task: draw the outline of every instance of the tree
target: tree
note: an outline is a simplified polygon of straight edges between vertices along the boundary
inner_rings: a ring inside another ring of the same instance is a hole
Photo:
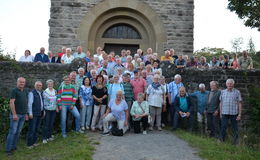
[[[252,37],[250,37],[248,44],[248,50],[250,54],[256,54],[255,45],[252,39]]]
[[[241,48],[241,46],[243,43],[243,38],[241,37],[237,38],[235,38],[235,39],[231,41],[233,50],[237,53],[240,52]]]
[[[226,50],[222,48],[215,48],[205,47],[201,49],[194,52],[194,55],[199,57],[203,56],[207,58],[206,59],[209,61],[214,57],[219,57],[221,55],[225,55],[229,56],[230,54],[231,53]]]
[[[245,26],[253,28],[257,28],[259,32],[260,30],[260,1],[258,0],[227,0],[229,1],[228,5],[228,9],[233,12],[235,12],[238,16],[240,18],[245,20],[245,23],[244,21]]]

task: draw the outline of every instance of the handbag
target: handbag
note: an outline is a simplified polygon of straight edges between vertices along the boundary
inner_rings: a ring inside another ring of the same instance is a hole
[[[152,122],[152,118],[150,114],[148,114],[148,123],[151,123]],[[145,113],[145,112],[141,105],[140,106],[138,102],[139,107],[141,108],[144,113]]]

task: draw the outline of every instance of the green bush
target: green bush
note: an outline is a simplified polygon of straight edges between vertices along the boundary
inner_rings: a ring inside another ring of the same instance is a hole
[[[0,124],[0,143],[4,141],[9,128],[9,115],[10,111],[9,104],[9,100],[2,97],[0,97],[0,115],[1,119]]]

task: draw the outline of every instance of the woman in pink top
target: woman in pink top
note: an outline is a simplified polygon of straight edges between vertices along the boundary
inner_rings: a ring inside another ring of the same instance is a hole
[[[237,59],[237,55],[235,53],[233,56],[233,60],[231,64],[231,67],[234,69],[238,69],[239,68],[239,64]]]
[[[132,86],[134,94],[135,99],[136,101],[138,97],[138,93],[144,93],[146,89],[147,84],[146,83],[146,82],[143,78],[139,76],[139,74],[138,70],[135,70],[134,73],[134,80],[133,78],[130,82]]]

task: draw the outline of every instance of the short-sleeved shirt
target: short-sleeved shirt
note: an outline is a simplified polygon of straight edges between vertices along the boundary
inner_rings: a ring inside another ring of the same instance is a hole
[[[147,92],[145,92],[149,95],[148,98],[148,103],[150,106],[161,107],[162,107],[163,101],[163,95],[165,92],[162,86],[161,86],[156,89],[151,85],[149,85],[147,89]]]
[[[10,99],[15,99],[15,109],[17,114],[26,114],[28,110],[28,95],[29,93],[27,89],[22,90],[24,91],[19,90],[21,89],[15,88],[11,91]]]
[[[120,104],[116,104],[116,99],[112,99],[112,101],[111,99],[108,106],[111,110],[112,115],[118,120],[124,120],[126,119],[125,114],[125,110],[129,109],[128,108],[128,106],[125,100],[121,100],[121,103]]]
[[[119,90],[123,91],[123,95],[124,93],[124,89],[123,84],[119,83],[115,83],[111,84],[109,88],[108,93],[110,97],[110,99],[115,99],[116,97],[116,95]]]
[[[99,88],[98,88],[95,86],[93,86],[92,89],[92,93],[95,97],[100,98],[101,98],[106,95],[108,96],[108,94],[107,87]],[[106,98],[102,100],[102,106],[103,105],[107,105],[107,98]],[[101,105],[101,103],[97,101],[94,99],[94,104],[97,105]]]
[[[145,88],[147,84],[145,80],[142,78],[138,78],[140,79],[132,79],[130,82],[133,88],[133,92],[134,94],[135,100],[137,100],[138,94],[139,93],[143,93],[145,92]]]
[[[70,55],[72,56],[68,57],[67,54],[64,54],[61,58],[62,62],[63,60],[65,64],[69,64],[74,60],[74,56]]]
[[[168,93],[172,94],[171,95],[171,102],[173,103],[175,98],[178,94],[179,93],[179,89],[184,86],[182,82],[181,82],[177,84],[176,84],[174,80],[173,82],[169,83],[168,88]]]
[[[237,115],[238,113],[238,108],[239,102],[241,102],[242,101],[241,94],[239,90],[233,88],[231,91],[228,91],[228,89],[222,90],[221,93],[220,97],[220,101],[222,104],[222,114],[227,115]]]

